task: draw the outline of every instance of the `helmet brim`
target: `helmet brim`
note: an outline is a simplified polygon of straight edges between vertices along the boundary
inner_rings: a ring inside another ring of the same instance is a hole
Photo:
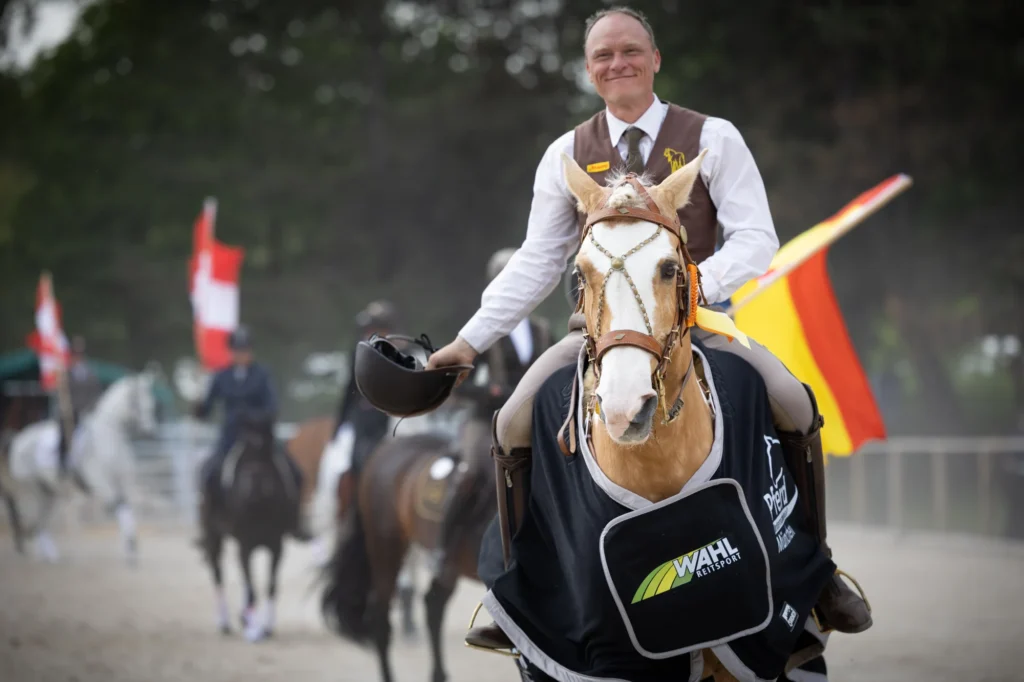
[[[411,369],[400,365],[386,358],[369,341],[359,341],[355,351],[355,381],[357,390],[375,408],[393,417],[413,417],[430,412],[438,408],[451,395],[460,374],[473,370],[473,365],[459,365],[430,369]]]

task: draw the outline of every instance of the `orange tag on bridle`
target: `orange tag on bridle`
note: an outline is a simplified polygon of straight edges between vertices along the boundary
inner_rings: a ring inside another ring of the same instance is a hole
[[[690,261],[687,265],[689,286],[688,295],[688,313],[685,322],[685,327],[692,327],[696,323],[696,319],[699,302],[699,273],[697,265]]]

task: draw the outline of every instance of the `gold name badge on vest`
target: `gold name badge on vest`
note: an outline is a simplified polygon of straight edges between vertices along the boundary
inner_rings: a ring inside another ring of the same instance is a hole
[[[589,173],[594,173],[606,171],[610,169],[610,161],[604,161],[602,162],[594,163],[586,165],[586,171]]]

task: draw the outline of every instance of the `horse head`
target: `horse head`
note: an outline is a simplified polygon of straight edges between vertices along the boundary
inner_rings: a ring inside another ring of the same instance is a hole
[[[574,271],[580,286],[577,311],[585,314],[587,333],[586,341],[591,367],[597,379],[593,410],[612,440],[621,445],[643,444],[650,436],[660,406],[665,422],[673,420],[682,404],[681,391],[692,365],[690,341],[687,332],[696,310],[699,274],[685,247],[686,231],[678,222],[677,211],[688,203],[705,151],[656,186],[643,177],[617,174],[603,188],[571,159],[562,155],[566,184],[588,217]]]
[[[158,426],[156,397],[154,393],[155,373],[148,369],[140,373],[123,377],[114,382],[102,395],[95,408],[94,417],[101,420],[108,420],[127,429],[134,429],[147,437],[156,433]]]
[[[270,454],[274,445],[274,415],[263,409],[249,408],[240,414],[238,440],[245,445],[247,451],[263,454]]]

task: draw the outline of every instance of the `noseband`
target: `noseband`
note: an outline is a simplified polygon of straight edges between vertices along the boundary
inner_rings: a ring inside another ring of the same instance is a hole
[[[631,184],[648,208],[610,208],[603,206],[589,214],[583,229],[581,241],[589,238],[593,246],[611,260],[611,267],[606,273],[598,304],[595,334],[597,342],[586,329],[584,335],[588,356],[597,377],[600,377],[600,360],[607,351],[618,346],[632,346],[648,352],[659,360],[651,378],[664,415],[663,424],[672,423],[683,408],[682,392],[693,372],[693,361],[692,357],[672,406],[668,406],[665,393],[664,378],[671,355],[680,340],[694,323],[699,302],[703,298],[699,270],[686,249],[687,236],[685,228],[680,225],[677,212],[666,217],[634,174],[630,173],[622,181]],[[685,266],[678,269],[676,285],[677,294],[676,319],[664,342],[660,343],[656,338],[645,306],[634,282],[626,269],[625,260],[655,240],[664,228],[678,240],[676,251]],[[601,335],[601,329],[606,291],[610,278],[617,272],[624,276],[640,309],[647,330],[646,334],[633,330],[611,330]],[[639,220],[653,223],[657,226],[653,234],[620,256],[615,256],[597,242],[591,229],[594,224],[610,220]],[[576,312],[580,314],[584,310],[585,287],[581,277]]]

